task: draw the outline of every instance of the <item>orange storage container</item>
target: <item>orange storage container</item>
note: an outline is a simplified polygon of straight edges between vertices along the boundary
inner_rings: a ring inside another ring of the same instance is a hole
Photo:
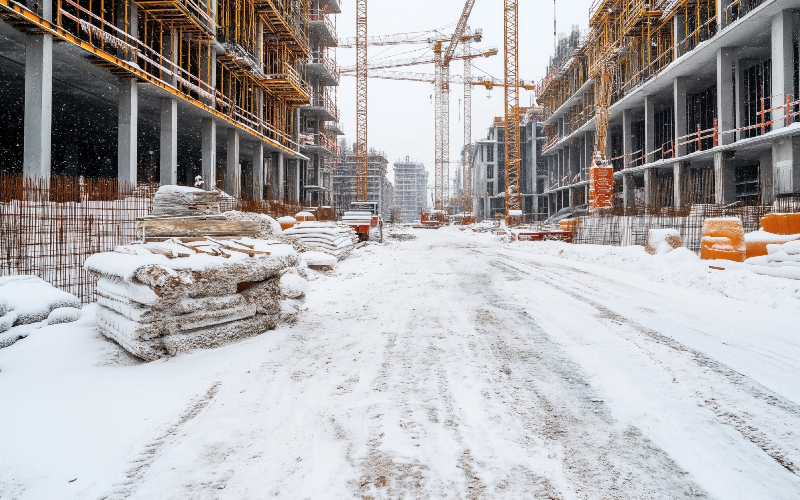
[[[736,218],[709,218],[704,221],[701,246],[701,259],[718,259],[729,260],[743,263],[747,255],[747,250],[744,235],[744,230],[741,220]]]
[[[800,234],[800,214],[790,213],[788,214],[775,213],[764,216],[761,220],[762,229],[767,232],[782,235],[787,235]]]

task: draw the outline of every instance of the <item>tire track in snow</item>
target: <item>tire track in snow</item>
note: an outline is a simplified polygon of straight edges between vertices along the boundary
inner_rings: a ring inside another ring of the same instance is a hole
[[[571,273],[575,272],[589,279],[606,279],[581,270],[575,270],[566,266],[543,265],[507,257],[518,264],[536,267],[536,273],[500,262],[499,266],[505,266],[517,272],[522,272],[560,291],[592,306],[599,312],[598,316],[607,323],[625,326],[684,356],[686,361],[693,362],[696,367],[709,369],[720,377],[715,381],[695,370],[695,377],[708,379],[704,384],[696,384],[695,393],[699,403],[710,408],[722,423],[733,428],[788,471],[796,475],[800,472],[800,437],[791,431],[785,431],[785,419],[794,420],[794,424],[788,427],[796,429],[800,428],[800,406],[772,391],[753,379],[733,369],[703,352],[689,347],[664,334],[646,326],[609,308],[578,287],[569,287],[563,284],[579,280]],[[762,412],[755,414],[740,409],[744,402],[737,403],[734,390],[711,392],[707,389],[725,382],[745,391],[751,398],[761,401]],[[652,360],[658,363],[663,362],[663,354],[652,351],[645,351]],[[637,288],[637,293],[652,294],[641,288]],[[615,296],[612,300],[623,300],[622,296]],[[779,410],[784,415],[770,415]],[[612,293],[607,289],[603,289],[603,293]],[[620,328],[610,328],[612,332]],[[581,282],[581,287],[588,284]],[[565,272],[557,272],[554,268]]]
[[[632,426],[622,426],[614,421],[604,404],[592,402],[594,394],[579,365],[572,361],[538,324],[521,306],[511,303],[496,286],[485,290],[483,303],[496,305],[497,313],[487,311],[479,312],[488,324],[482,331],[494,356],[503,364],[511,367],[509,381],[515,380],[534,395],[535,406],[516,409],[526,429],[561,448],[560,455],[565,473],[575,487],[578,498],[594,499],[599,498],[706,498],[705,494],[669,456]],[[489,265],[515,277],[517,273],[490,260]],[[522,377],[513,375],[521,372]]]

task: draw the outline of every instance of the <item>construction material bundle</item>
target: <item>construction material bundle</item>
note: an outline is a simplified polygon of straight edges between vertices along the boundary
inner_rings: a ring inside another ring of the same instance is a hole
[[[356,233],[349,225],[333,222],[299,222],[291,228],[283,231],[284,235],[297,237],[304,242],[315,246],[320,250],[336,257],[340,259],[352,250],[359,241]]]
[[[792,241],[782,244],[771,244],[767,245],[767,255],[749,258],[744,262],[749,270],[755,273],[779,277],[794,279],[800,279],[800,241]]]
[[[110,252],[96,254],[87,259],[85,267],[100,276],[97,287],[98,302],[97,325],[100,331],[134,355],[148,361],[200,348],[213,348],[275,328],[280,322],[292,322],[303,306],[307,285],[299,256],[291,246],[274,242],[247,238],[221,240],[210,238],[173,238],[162,242],[121,246]]]

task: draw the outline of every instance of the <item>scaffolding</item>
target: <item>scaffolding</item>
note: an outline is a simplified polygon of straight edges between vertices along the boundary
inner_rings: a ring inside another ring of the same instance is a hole
[[[408,156],[404,160],[394,161],[394,202],[397,215],[405,222],[412,222],[418,219],[420,214],[427,206],[426,200],[428,181],[428,173],[423,163],[412,162]]]
[[[154,84],[210,112],[218,118],[245,129],[289,153],[297,153],[295,108],[310,102],[311,90],[305,79],[306,63],[309,57],[308,29],[311,16],[309,0],[134,0],[56,0],[51,22],[46,19],[44,9],[38,4],[32,9],[17,0],[1,0],[0,10],[6,21],[24,31],[52,34],[58,41],[71,43],[88,51],[92,62],[109,70],[112,74]]]

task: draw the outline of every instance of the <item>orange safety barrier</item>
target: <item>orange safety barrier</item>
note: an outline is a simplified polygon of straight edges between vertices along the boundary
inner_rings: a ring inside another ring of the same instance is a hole
[[[574,232],[581,223],[583,221],[580,219],[567,219],[559,222],[560,227],[565,231]]]
[[[736,218],[709,218],[704,221],[702,234],[701,249],[701,259],[707,260],[712,259],[718,259],[742,262],[746,259],[747,252],[742,221]]]
[[[782,235],[787,235],[800,234],[800,214],[796,213],[788,213],[784,214],[778,213],[772,213],[761,218],[761,225],[763,230],[770,233]]]

